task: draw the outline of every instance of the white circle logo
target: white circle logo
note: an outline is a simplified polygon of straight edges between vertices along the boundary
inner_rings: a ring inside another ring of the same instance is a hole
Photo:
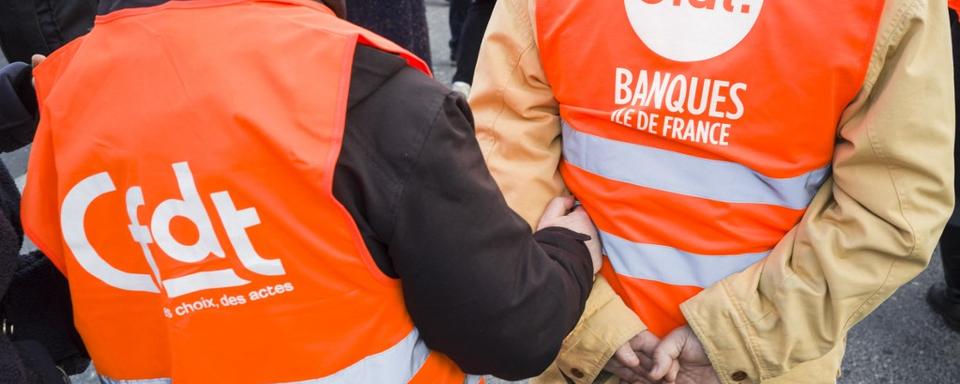
[[[740,43],[752,29],[759,16],[764,0],[625,0],[627,15],[634,31],[649,48],[659,55],[671,60],[682,62],[693,62],[714,58],[730,50]]]

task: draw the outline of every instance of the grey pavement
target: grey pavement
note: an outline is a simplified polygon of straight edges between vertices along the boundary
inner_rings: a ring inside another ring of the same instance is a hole
[[[889,300],[850,333],[841,384],[883,384],[887,383],[932,384],[960,384],[960,334],[951,332],[944,324],[926,305],[923,298],[928,286],[942,279],[942,268],[938,257],[934,259],[929,268],[915,280],[902,288]],[[447,11],[447,3],[442,0],[426,0],[433,53],[434,71],[436,79],[448,84],[454,72],[453,64],[449,61]],[[16,152],[0,156],[13,175],[21,180],[25,172],[29,147]],[[493,384],[507,383],[493,378],[488,381]],[[0,65],[7,61],[0,55]]]

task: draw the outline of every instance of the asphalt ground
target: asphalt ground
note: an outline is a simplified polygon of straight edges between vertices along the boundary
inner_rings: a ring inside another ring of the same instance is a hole
[[[939,257],[934,257],[929,268],[912,282],[906,285],[869,317],[851,331],[848,338],[848,348],[840,384],[960,384],[960,333],[953,332],[929,309],[924,300],[924,294],[930,285],[942,279],[942,270]],[[443,0],[426,0],[431,39],[435,78],[448,84],[454,72],[454,66],[450,60],[447,42],[450,34],[447,22],[447,3]],[[22,183],[29,153],[29,147],[12,153],[0,155],[3,162],[18,181]],[[507,383],[491,377],[488,381],[492,384]],[[0,55],[0,66],[7,61]]]

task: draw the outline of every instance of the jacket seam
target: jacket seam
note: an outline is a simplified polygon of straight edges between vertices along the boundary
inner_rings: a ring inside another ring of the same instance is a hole
[[[391,224],[387,236],[383,236],[384,234],[377,233],[373,228],[372,222],[370,223],[372,232],[378,240],[392,237],[395,227],[395,217],[397,209],[399,205],[398,201],[402,195],[404,183],[403,178],[395,177],[391,177],[390,173],[385,166],[381,164],[381,157],[375,155],[371,149],[373,145],[369,140],[364,139],[360,139],[361,145],[356,146],[362,152],[370,167],[382,177],[399,186],[394,192],[392,187],[389,194],[394,197],[389,205],[387,216],[391,218]],[[347,131],[352,124],[346,123],[345,128],[344,137],[346,137]]]
[[[753,331],[752,327],[748,326],[753,324],[746,315],[745,311],[730,290],[729,284],[725,281],[721,281],[720,285],[735,311],[740,320],[744,322],[744,327],[745,341],[748,348],[747,352],[750,358],[757,369],[758,380],[762,382],[762,379],[772,377],[765,375],[765,371],[772,371],[771,367],[765,367],[758,353],[760,349],[756,341],[756,336]],[[735,328],[741,328],[738,324],[734,324]]]
[[[420,167],[420,161],[427,142],[436,128],[438,120],[444,111],[443,104],[453,95],[451,91],[439,99],[438,103],[432,108],[436,111],[430,123],[429,128],[422,136],[419,141],[410,171],[410,175],[414,174]],[[395,232],[398,208],[406,196],[407,188],[411,177],[407,177],[401,180],[397,193],[397,198],[390,208],[390,224],[391,222],[390,236],[384,238],[389,238],[392,243],[395,239]]]
[[[500,143],[499,137],[502,131],[500,124],[504,114],[508,108],[506,98],[506,94],[510,84],[514,82],[515,75],[520,71],[522,59],[530,50],[535,44],[530,43],[518,52],[514,61],[507,81],[497,89],[497,95],[499,106],[497,113],[490,125],[491,131],[495,134],[490,137],[492,142],[491,151],[497,151]]]
[[[907,257],[913,257],[917,252],[919,245],[918,235],[906,212],[908,207],[904,202],[903,195],[896,176],[894,168],[874,132],[872,123],[866,123],[866,129],[870,142],[871,148],[880,160],[884,163],[892,185],[897,195],[898,207],[902,218],[909,229],[912,243]],[[887,286],[894,268],[901,260],[896,258],[888,268],[887,272],[879,286],[854,310],[844,323],[843,329],[847,329],[855,317],[864,312],[864,308],[878,297],[883,289]],[[884,45],[888,46],[895,37],[905,34],[908,11],[917,11],[921,6],[919,0],[915,0],[902,7],[898,15],[898,25]]]
[[[864,82],[864,90],[871,91],[879,78],[887,59],[887,51],[892,41],[903,34],[906,28],[905,21],[908,11],[912,8],[919,8],[919,0],[915,0],[911,3],[904,4],[896,10],[896,15],[894,20],[896,21],[896,27],[887,31],[882,38],[878,37],[873,50],[873,59],[867,72],[867,77]]]
[[[50,0],[47,0],[46,3],[48,8],[50,12],[50,16],[53,21],[49,23],[52,25],[59,40],[56,42],[62,45],[65,43],[64,33],[62,32],[60,24],[56,21],[56,15],[57,11],[53,4]]]
[[[517,50],[506,82],[497,88],[497,97],[499,104],[499,108],[490,125],[490,131],[495,134],[489,135],[491,140],[490,152],[496,152],[500,142],[499,138],[501,130],[498,124],[507,108],[506,95],[507,89],[513,81],[516,74],[520,69],[523,58],[531,49],[536,46],[529,18],[523,18],[521,8],[515,1],[500,2],[512,8],[514,23],[520,22],[523,26],[522,30],[531,32],[525,33],[527,40],[531,41],[521,49]]]

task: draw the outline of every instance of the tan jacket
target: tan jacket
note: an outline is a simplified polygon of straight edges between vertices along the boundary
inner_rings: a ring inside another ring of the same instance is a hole
[[[862,90],[840,119],[832,177],[819,191],[801,222],[790,231],[766,260],[707,289],[681,306],[686,318],[703,343],[723,383],[734,383],[733,374],[742,370],[749,378],[738,383],[834,383],[838,374],[847,331],[925,268],[954,203],[952,151],[954,123],[951,51],[946,0],[887,0],[871,64]],[[534,18],[535,0],[500,0],[495,10],[480,57],[471,99],[479,139],[490,168],[511,206],[534,227],[548,200],[566,190],[558,171],[561,149],[561,130],[557,105],[543,72],[536,44]],[[598,278],[581,322],[567,339],[556,362],[537,381],[589,383],[595,379],[616,348],[645,328],[602,278]]]

